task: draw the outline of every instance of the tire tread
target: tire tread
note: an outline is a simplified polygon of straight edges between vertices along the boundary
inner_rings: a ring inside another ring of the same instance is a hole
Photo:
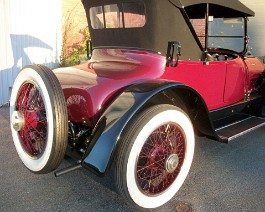
[[[59,166],[63,159],[66,151],[68,134],[68,117],[66,103],[62,89],[59,81],[56,76],[51,69],[45,66],[38,64],[33,65],[29,65],[24,68],[30,68],[35,70],[41,77],[45,83],[48,92],[50,97],[53,108],[54,116],[54,133],[55,133],[54,137],[52,150],[51,155],[48,161],[46,166],[41,170],[35,173],[43,174],[52,172]]]

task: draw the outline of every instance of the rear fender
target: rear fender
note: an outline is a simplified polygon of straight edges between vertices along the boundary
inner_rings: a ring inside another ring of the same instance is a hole
[[[212,129],[212,125],[209,119],[209,114],[206,106],[198,93],[191,88],[180,83],[158,80],[150,80],[129,87],[119,96],[116,99],[107,109],[100,118],[92,134],[88,148],[87,148],[82,160],[82,166],[100,175],[105,175],[117,145],[120,140],[123,131],[127,125],[134,117],[138,113],[145,108],[156,103],[150,103],[157,99],[157,102],[161,103],[159,95],[163,92],[167,91],[175,93],[178,91],[182,100],[183,91],[189,91],[199,98],[203,106],[203,113],[199,113],[208,115],[202,119],[205,121],[204,127],[202,126],[209,134],[214,133]],[[199,114],[188,114],[192,121],[196,122]],[[185,106],[188,112],[192,106],[186,102]]]

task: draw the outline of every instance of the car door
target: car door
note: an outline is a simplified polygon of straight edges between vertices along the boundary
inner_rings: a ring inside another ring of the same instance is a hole
[[[176,67],[169,67],[171,66],[165,68],[165,78],[173,80],[179,82],[183,83],[186,85],[191,87],[199,93],[205,101],[208,108],[210,110],[216,109],[225,106],[224,99],[224,94],[226,79],[227,65],[225,61],[213,61],[205,63],[201,61],[179,61],[178,66]]]

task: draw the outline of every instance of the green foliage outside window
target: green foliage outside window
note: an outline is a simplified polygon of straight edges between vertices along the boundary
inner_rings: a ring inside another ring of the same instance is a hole
[[[78,32],[82,34],[82,40],[69,46],[67,46],[67,37],[63,38],[63,44],[61,56],[61,66],[64,67],[71,66],[79,64],[84,61],[87,60],[86,45],[86,43],[89,39],[90,41],[90,35],[87,27],[83,30],[81,30]],[[64,36],[67,36],[67,33],[64,33]]]

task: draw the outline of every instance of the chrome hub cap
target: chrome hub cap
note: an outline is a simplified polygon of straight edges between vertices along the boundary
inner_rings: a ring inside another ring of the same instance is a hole
[[[172,154],[166,159],[165,164],[165,168],[168,173],[173,173],[175,171],[179,164],[179,158],[177,154]]]
[[[14,111],[12,115],[12,126],[14,130],[18,132],[19,131],[21,131],[24,126],[24,117],[22,113],[18,111]]]

